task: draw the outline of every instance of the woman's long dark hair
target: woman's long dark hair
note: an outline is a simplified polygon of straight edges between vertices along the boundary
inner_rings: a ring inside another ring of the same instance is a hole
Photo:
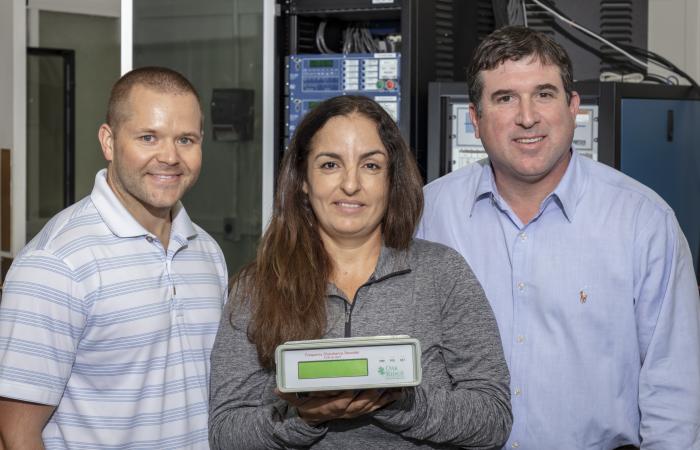
[[[422,182],[415,160],[401,136],[396,124],[383,108],[371,99],[360,96],[339,96],[322,102],[306,115],[298,127],[281,164],[271,221],[261,240],[255,260],[241,271],[233,281],[234,289],[243,289],[241,297],[248,301],[252,315],[248,328],[248,339],[256,345],[260,363],[267,369],[274,368],[274,352],[277,345],[292,340],[315,339],[322,337],[326,330],[326,287],[333,270],[332,262],[325,249],[319,233],[316,217],[302,188],[306,179],[308,158],[314,136],[333,117],[360,114],[374,122],[389,159],[389,188],[388,207],[382,222],[383,241],[386,246],[404,250],[410,243],[423,208]]]

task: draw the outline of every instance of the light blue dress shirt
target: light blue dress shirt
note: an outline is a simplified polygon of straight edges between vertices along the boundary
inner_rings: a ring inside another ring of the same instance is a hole
[[[557,188],[542,202],[537,216],[524,226],[497,192],[490,165],[485,161],[460,169],[424,187],[426,206],[417,236],[452,246],[465,257],[483,286],[497,319],[510,372],[514,426],[505,448],[541,450],[609,449],[628,444],[656,450],[700,449],[700,300],[689,248],[671,209],[657,194],[626,175],[574,153],[565,174]]]

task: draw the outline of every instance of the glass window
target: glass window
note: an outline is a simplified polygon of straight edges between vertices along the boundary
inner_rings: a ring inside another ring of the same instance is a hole
[[[154,65],[169,67],[182,73],[193,83],[199,92],[205,117],[202,172],[196,184],[183,200],[190,217],[216,239],[223,249],[230,275],[254,258],[261,228],[262,188],[262,125],[262,26],[263,2],[232,0],[209,2],[192,2],[188,0],[134,0],[133,68]]]

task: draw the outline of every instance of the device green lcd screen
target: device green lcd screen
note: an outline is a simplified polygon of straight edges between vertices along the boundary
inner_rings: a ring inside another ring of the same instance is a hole
[[[305,361],[298,362],[298,379],[305,379],[338,378],[341,377],[360,377],[368,375],[368,359],[346,359],[344,360]]]
[[[315,68],[319,68],[332,67],[334,63],[333,60],[313,60],[309,61],[309,67]]]

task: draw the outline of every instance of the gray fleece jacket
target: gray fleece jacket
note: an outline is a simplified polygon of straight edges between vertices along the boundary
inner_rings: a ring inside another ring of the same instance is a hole
[[[480,285],[461,255],[446,246],[416,239],[406,252],[383,247],[374,273],[358,291],[352,304],[333,284],[328,286],[328,337],[390,335],[406,334],[419,339],[422,349],[423,380],[421,385],[408,389],[405,397],[373,413],[350,420],[333,420],[317,426],[309,426],[296,415],[296,410],[274,395],[275,373],[260,367],[255,347],[247,340],[248,311],[238,307],[231,322],[229,318],[232,306],[241,302],[234,291],[222,318],[211,357],[210,412],[209,426],[210,444],[213,449],[282,449],[286,448],[341,449],[488,448],[499,447],[507,439],[512,422],[509,388],[509,377],[494,316]]]

